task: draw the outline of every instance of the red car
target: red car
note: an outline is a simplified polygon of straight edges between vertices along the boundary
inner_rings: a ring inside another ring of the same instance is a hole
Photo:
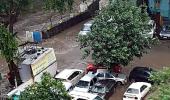
[[[90,70],[91,71],[95,73],[97,72],[97,69],[103,69],[107,68],[100,65],[95,65],[91,63],[90,62],[87,66],[86,71],[87,74]],[[121,73],[122,68],[120,64],[114,64],[114,66],[112,70],[113,72],[117,73]]]

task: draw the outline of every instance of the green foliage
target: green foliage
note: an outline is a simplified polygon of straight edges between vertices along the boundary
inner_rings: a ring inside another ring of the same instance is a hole
[[[8,62],[12,60],[14,60],[15,56],[16,56],[18,43],[15,36],[12,35],[4,26],[0,26],[0,53],[6,60]]]
[[[33,0],[0,0],[0,14],[5,14],[5,16],[8,12],[9,14],[9,11],[13,11],[14,14],[16,11],[20,11],[19,12],[23,10],[24,8],[25,10],[27,5],[28,7],[28,4]]]
[[[22,92],[20,96],[20,100],[71,100],[70,96],[67,93],[63,85],[60,81],[56,80],[49,75],[51,74],[45,73],[44,74],[42,77],[42,81],[40,83],[36,83],[31,86],[27,88],[26,89],[26,90]]]
[[[72,10],[72,5],[73,7],[74,0],[43,0],[44,2],[44,6],[46,10],[52,10],[57,11],[62,14],[63,13],[67,10],[71,10],[70,11]]]
[[[151,96],[150,95],[149,100],[170,100],[170,87],[169,89],[170,85],[170,68],[164,68],[163,70],[156,72],[154,72],[151,76],[151,81],[152,79],[155,83],[154,82],[154,86],[153,90],[156,92],[153,92]]]
[[[79,39],[81,47],[85,53],[83,57],[87,57],[91,53],[92,54],[92,58],[95,62],[97,64],[102,64],[110,67],[112,63],[118,63],[123,65],[127,65],[134,57],[142,57],[143,53],[146,53],[147,51],[154,42],[152,38],[147,37],[147,32],[152,28],[148,25],[149,19],[147,13],[141,13],[141,9],[133,5],[125,0],[117,0],[113,2],[112,2],[105,8],[100,11],[98,15],[94,18],[94,22],[91,28],[91,32],[86,35],[88,36],[79,36]]]

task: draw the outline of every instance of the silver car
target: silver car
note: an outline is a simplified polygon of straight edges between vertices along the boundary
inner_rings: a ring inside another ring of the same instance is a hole
[[[161,39],[166,39],[170,38],[170,25],[164,25],[162,29],[162,30],[159,35]]]
[[[126,75],[121,73],[117,73],[111,72],[111,73],[106,70],[101,70],[103,71],[97,71],[96,75],[98,79],[111,79],[115,80],[118,85],[122,85],[127,83],[127,76]]]

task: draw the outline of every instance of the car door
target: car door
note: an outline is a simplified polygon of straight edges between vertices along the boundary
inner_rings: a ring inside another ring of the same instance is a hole
[[[148,93],[149,89],[147,85],[142,85],[140,89],[140,93],[143,98],[147,93]]]
[[[109,73],[105,73],[105,78],[107,79],[111,79],[116,80],[116,79],[113,75]]]
[[[135,77],[135,81],[141,82],[145,82],[146,79],[144,78],[146,78],[144,72],[142,71],[137,71],[136,75],[137,74]]]

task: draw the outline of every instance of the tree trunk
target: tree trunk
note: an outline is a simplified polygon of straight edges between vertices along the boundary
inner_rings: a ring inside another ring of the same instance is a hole
[[[13,60],[12,60],[8,62],[8,66],[11,73],[12,72],[17,81],[17,86],[21,84],[22,83],[19,72],[17,65],[15,64]]]

